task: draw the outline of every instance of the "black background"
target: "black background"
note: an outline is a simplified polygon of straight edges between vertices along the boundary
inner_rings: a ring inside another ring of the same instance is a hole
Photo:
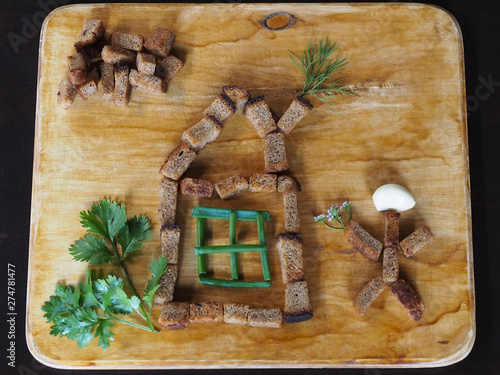
[[[365,375],[402,374],[500,374],[500,331],[499,326],[500,292],[498,276],[500,269],[500,145],[500,3],[496,0],[436,0],[428,2],[448,10],[458,20],[463,34],[466,69],[466,86],[468,110],[468,127],[473,228],[474,270],[475,274],[477,335],[473,350],[463,361],[447,367],[424,369],[380,369],[222,370],[171,370],[168,374],[318,374],[361,374]],[[25,301],[30,219],[31,188],[39,39],[40,27],[44,15],[57,4],[88,3],[93,1],[42,0],[46,5],[44,9],[37,0],[0,1],[0,256],[0,339],[2,343],[0,355],[0,374],[96,374],[104,371],[64,371],[46,367],[33,359],[26,346],[24,328]],[[8,262],[16,266],[16,307],[18,313],[16,327],[16,369],[7,366],[7,269]],[[23,19],[29,19],[35,26],[30,33],[24,33],[24,42],[15,48],[7,36],[10,32],[22,36]],[[106,371],[112,374],[122,374],[128,371]],[[143,374],[153,371],[134,371]]]

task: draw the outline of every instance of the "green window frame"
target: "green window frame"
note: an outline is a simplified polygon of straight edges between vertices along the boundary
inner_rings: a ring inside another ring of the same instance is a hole
[[[198,259],[198,274],[200,283],[210,285],[229,287],[258,288],[267,287],[271,286],[271,280],[265,235],[265,221],[270,221],[270,213],[267,211],[231,209],[199,206],[193,208],[192,214],[197,220],[197,245],[194,249]],[[237,253],[255,251],[260,252],[260,256],[263,275],[263,281],[246,281],[239,278],[238,270]],[[207,219],[212,219],[229,220],[229,245],[205,246],[205,225]],[[206,256],[217,253],[229,253],[230,259],[231,279],[224,279],[211,277],[207,276],[206,265]],[[236,241],[236,227],[237,221],[252,221],[257,223],[257,228],[259,244],[238,244]]]

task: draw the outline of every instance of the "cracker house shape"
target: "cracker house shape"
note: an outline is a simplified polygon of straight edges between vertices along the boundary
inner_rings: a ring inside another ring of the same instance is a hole
[[[204,323],[221,321],[234,324],[246,324],[250,326],[278,328],[287,323],[301,322],[312,318],[312,310],[307,282],[304,278],[304,271],[300,233],[300,221],[298,213],[298,194],[301,186],[295,179],[283,174],[289,167],[285,145],[285,134],[289,134],[295,126],[313,106],[300,97],[296,97],[288,109],[276,124],[264,96],[250,98],[247,90],[240,86],[222,86],[222,92],[203,113],[203,119],[182,133],[179,145],[170,152],[160,169],[161,179],[159,189],[159,216],[161,247],[162,256],[166,256],[168,266],[167,271],[160,281],[160,287],[155,297],[155,303],[162,306],[160,317],[160,326],[169,329],[186,328],[189,323],[198,322]],[[231,303],[208,302],[194,303],[173,301],[174,289],[177,278],[179,242],[181,228],[176,222],[176,210],[178,194],[188,194],[211,198],[214,189],[222,200],[244,191],[271,193],[282,193],[284,224],[283,231],[276,236],[276,246],[279,254],[282,280],[285,285],[285,306],[265,309]],[[247,176],[236,174],[216,183],[200,179],[182,177],[203,148],[218,138],[222,130],[222,123],[238,110],[242,111],[264,142],[264,167],[265,173],[257,172]]]

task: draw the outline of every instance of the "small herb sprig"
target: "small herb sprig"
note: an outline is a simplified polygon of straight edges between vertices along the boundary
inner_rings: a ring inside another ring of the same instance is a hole
[[[346,224],[351,220],[352,212],[352,207],[351,202],[346,201],[340,206],[332,206],[328,209],[326,214],[321,214],[314,217],[314,220],[323,224],[327,227],[334,230],[342,231],[346,229]],[[345,211],[347,215],[347,220],[344,224],[341,213],[343,211]],[[336,226],[330,225],[325,222],[326,218],[330,222],[334,221],[337,225]]]
[[[131,254],[140,250],[144,242],[150,238],[149,220],[144,216],[128,218],[124,205],[104,199],[93,205],[91,210],[80,212],[81,223],[88,233],[68,249],[75,260],[87,262],[92,265],[104,264],[114,261],[118,263],[133,294],[130,298],[124,290],[124,281],[109,274],[105,279],[92,280],[90,270],[87,269],[85,281],[74,287],[62,284],[56,285],[55,293],[41,308],[48,323],[53,323],[50,334],[76,340],[79,347],[84,347],[94,338],[98,338],[98,343],[104,350],[108,348],[114,336],[111,330],[114,320],[147,331],[158,332],[150,321],[154,296],[159,286],[159,280],[166,270],[166,257],[161,257],[152,261],[149,268],[151,275],[141,300],[125,265],[125,261]],[[147,326],[134,323],[119,317],[118,314],[127,315],[135,311],[146,322]]]
[[[348,87],[340,83],[347,77],[334,78],[334,76],[341,73],[349,62],[347,57],[340,55],[333,59],[329,57],[338,50],[339,45],[331,42],[329,38],[327,37],[317,42],[315,41],[307,43],[307,48],[299,56],[289,50],[291,60],[298,68],[304,72],[305,78],[304,86],[299,96],[303,96],[309,94],[316,97],[326,104],[332,109],[335,110],[331,102],[327,97],[335,93],[340,93],[349,94],[357,96],[356,94],[346,88]]]

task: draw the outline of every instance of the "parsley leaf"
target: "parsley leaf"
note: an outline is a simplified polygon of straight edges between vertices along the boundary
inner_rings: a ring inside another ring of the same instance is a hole
[[[154,296],[156,292],[159,287],[159,283],[161,276],[166,272],[167,264],[166,257],[162,256],[158,260],[154,259],[151,263],[149,270],[151,274],[151,278],[148,283],[145,289],[143,299],[150,308],[152,307],[153,303]]]
[[[149,240],[151,234],[151,230],[149,228],[149,221],[145,216],[141,215],[138,217],[135,216],[128,220],[124,226],[119,230],[117,237],[117,241],[120,245],[122,250],[122,258],[129,254],[135,251],[140,250],[142,246],[145,241]]]
[[[41,310],[46,313],[44,316],[48,322],[53,323],[50,334],[56,336],[65,336],[78,342],[78,347],[85,347],[92,339],[92,330],[98,322],[97,312],[93,309],[82,306],[82,302],[81,294],[78,288],[74,288],[71,286],[65,286],[61,284],[56,286],[55,296],[51,296],[49,301],[46,301]]]
[[[80,283],[80,287],[82,292],[82,306],[86,308],[96,307],[100,307],[101,306],[94,293],[93,284],[92,286],[92,281],[90,278],[90,271],[91,270],[87,269],[87,277],[85,282]]]
[[[96,327],[94,333],[95,337],[98,338],[98,345],[101,346],[105,351],[110,345],[110,341],[114,341],[114,335],[110,330],[113,326],[113,322],[109,320],[104,319],[100,319],[99,323]]]
[[[83,211],[79,214],[82,220],[81,224],[86,228],[88,233],[94,233],[102,236],[111,241],[112,241],[117,233],[125,224],[127,220],[126,212],[124,204],[119,205],[115,202],[112,202],[108,199],[103,199],[96,204],[93,204],[91,211]]]
[[[95,326],[99,321],[96,310],[84,308],[80,306],[74,310],[73,314],[68,316],[68,328],[67,337],[78,342],[78,347],[84,347],[93,339],[92,331]]]
[[[77,342],[79,347],[84,347],[94,339],[98,337],[98,344],[105,350],[109,347],[114,338],[111,328],[113,327],[113,321],[118,321],[142,329],[151,330],[147,327],[121,319],[118,315],[127,315],[134,311],[138,311],[140,301],[138,297],[134,295],[129,298],[123,289],[123,280],[110,275],[105,279],[91,280],[90,270],[87,269],[85,281],[75,288],[61,284],[56,285],[55,295],[51,296],[41,308],[48,323],[52,323],[50,334],[54,336],[66,337]]]
[[[57,284],[55,292],[55,296],[51,296],[49,300],[45,302],[44,306],[42,307],[42,311],[47,312],[44,316],[48,322],[52,322],[62,315],[66,314],[68,311],[68,305],[73,305],[77,303],[80,297],[80,293],[78,289],[75,290],[73,287],[69,286],[66,287],[61,284]]]
[[[69,249],[69,251],[75,260],[88,262],[95,265],[108,263],[117,259],[120,264],[127,255],[140,250],[145,242],[150,238],[151,234],[150,225],[147,217],[143,215],[127,218],[126,210],[124,204],[119,205],[115,202],[111,202],[107,199],[103,199],[97,203],[92,205],[92,209],[88,211],[84,211],[80,212],[80,216],[83,227],[87,229],[88,234],[73,244]]]
[[[108,247],[104,238],[95,236],[91,234],[87,234],[81,239],[76,241],[68,250],[75,260],[88,262],[95,265],[106,263],[116,260],[116,254],[112,253]]]
[[[96,299],[102,303],[103,308],[114,313],[129,314],[134,311],[134,306],[123,289],[123,280],[111,275],[108,275],[106,280],[102,279],[98,280],[94,283],[95,295]]]

